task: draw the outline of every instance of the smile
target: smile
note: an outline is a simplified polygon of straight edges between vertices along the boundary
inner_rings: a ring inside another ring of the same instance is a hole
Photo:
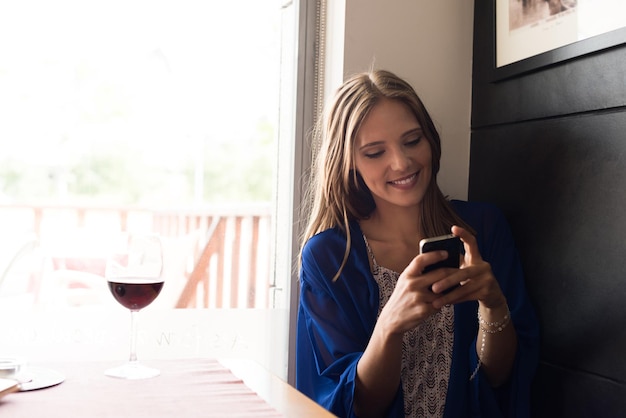
[[[391,184],[403,186],[401,185],[407,185],[413,182],[417,177],[417,173],[415,173],[409,176],[398,180],[390,181]]]

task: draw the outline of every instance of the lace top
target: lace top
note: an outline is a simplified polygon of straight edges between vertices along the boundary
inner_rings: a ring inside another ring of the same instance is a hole
[[[404,408],[406,417],[442,417],[444,413],[449,378],[452,359],[454,320],[454,311],[452,306],[445,306],[438,312],[430,317],[417,327],[405,333],[403,340],[403,354],[401,370],[401,377],[404,396]],[[378,265],[365,238],[367,249],[372,261],[373,275],[379,287],[379,314],[389,299],[394,289],[398,279],[399,273]]]

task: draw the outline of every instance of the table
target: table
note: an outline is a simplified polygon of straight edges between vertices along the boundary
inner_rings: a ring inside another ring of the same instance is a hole
[[[250,360],[198,358],[194,359],[159,360],[150,361],[148,365],[161,369],[161,376],[143,380],[125,380],[104,376],[104,370],[119,363],[108,361],[71,361],[33,365],[57,370],[65,375],[65,381],[59,385],[43,389],[9,394],[0,400],[0,415],[14,418],[29,417],[152,417],[238,417],[242,418],[321,417],[330,417],[334,416],[286,383]]]
[[[311,418],[328,418],[335,417],[335,415],[325,410],[316,403],[294,388],[276,376],[270,373],[257,363],[249,360],[239,359],[221,359],[220,362],[230,369],[235,375],[241,377],[246,385],[253,389],[264,399],[286,417]]]

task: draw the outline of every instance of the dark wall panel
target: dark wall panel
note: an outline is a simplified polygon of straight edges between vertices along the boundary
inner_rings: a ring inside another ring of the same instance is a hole
[[[509,219],[520,252],[530,294],[541,322],[542,333],[541,361],[533,389],[533,417],[623,417],[626,410],[626,47],[622,45],[502,80],[494,80],[493,55],[494,1],[475,1],[472,129],[470,155],[469,200],[495,202]]]
[[[533,389],[533,418],[577,417],[596,418],[614,418],[623,417],[626,410],[626,399],[623,392],[623,385],[599,376],[591,375],[553,366],[548,364],[541,364],[537,378],[537,383]]]
[[[626,105],[626,48],[614,48],[604,52],[599,60],[596,54],[582,57],[577,60],[570,61],[517,78],[490,83],[483,83],[481,88],[474,91],[472,105],[472,123],[475,127],[529,120],[546,117],[551,117],[618,107]]]
[[[507,213],[521,254],[530,294],[536,306],[542,325],[542,360],[555,365],[588,372],[626,383],[626,139],[626,112],[599,114],[502,126],[477,132],[472,136],[470,192],[471,199],[494,202]],[[597,142],[597,124],[603,127],[602,143]]]

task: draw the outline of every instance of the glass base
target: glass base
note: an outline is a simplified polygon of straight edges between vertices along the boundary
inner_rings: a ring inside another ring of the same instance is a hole
[[[136,362],[130,362],[123,365],[112,368],[105,371],[105,375],[118,378],[125,379],[143,379],[155,377],[160,375],[160,370],[153,368],[148,367],[143,365]]]

